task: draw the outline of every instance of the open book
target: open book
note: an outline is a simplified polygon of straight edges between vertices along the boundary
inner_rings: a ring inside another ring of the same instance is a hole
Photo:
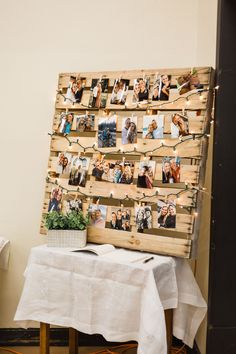
[[[105,259],[120,263],[137,263],[135,262],[145,263],[145,260],[150,258],[150,256],[154,256],[152,254],[143,252],[137,251],[128,250],[120,248],[115,248],[113,245],[109,244],[103,244],[99,245],[95,244],[90,244],[85,247],[80,249],[73,250],[72,252],[90,252],[95,254],[104,259]]]

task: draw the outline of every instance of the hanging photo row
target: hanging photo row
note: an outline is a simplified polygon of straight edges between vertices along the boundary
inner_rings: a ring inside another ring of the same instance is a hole
[[[152,70],[94,73],[67,73],[59,75],[54,118],[51,136],[51,141],[43,215],[55,211],[66,213],[81,210],[89,215],[88,241],[98,243],[111,243],[116,246],[137,249],[189,258],[192,251],[192,241],[196,239],[200,212],[199,193],[203,190],[204,180],[204,168],[207,155],[207,147],[212,99],[212,68],[207,68]],[[40,232],[45,233],[43,221]]]

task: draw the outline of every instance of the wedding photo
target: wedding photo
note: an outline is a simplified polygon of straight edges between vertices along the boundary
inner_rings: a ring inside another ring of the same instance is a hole
[[[151,206],[141,206],[135,208],[135,219],[137,230],[137,232],[143,233],[145,229],[151,229],[152,227],[152,213]]]
[[[82,211],[82,208],[83,204],[81,199],[74,195],[67,194],[63,199],[63,208],[65,213],[70,213],[72,211],[78,212]]]
[[[62,189],[58,187],[53,187],[51,191],[49,204],[48,207],[48,212],[50,212],[55,211],[60,212],[62,208],[62,198],[63,192],[62,194]]]
[[[143,136],[141,136],[145,139],[159,139],[163,138],[164,130],[164,115],[145,115],[143,118]]]
[[[74,118],[74,113],[69,112],[69,113],[62,112],[60,116],[60,122],[58,127],[57,132],[62,134],[66,136],[67,135],[71,132],[71,130]]]
[[[164,157],[162,163],[162,183],[180,183],[180,157]]]
[[[102,117],[98,118],[98,146],[99,148],[108,147],[115,147],[116,145],[116,126],[117,118],[115,114],[109,117]]]
[[[137,187],[144,188],[152,189],[153,188],[153,184],[155,172],[155,161],[147,160],[149,161],[144,160],[146,161],[140,161],[139,165],[139,169],[137,183]]]
[[[157,216],[158,228],[176,228],[176,205],[174,201],[168,201],[166,202],[162,200],[158,200],[157,205],[157,210],[158,214]]]
[[[95,118],[95,114],[87,114],[83,115],[79,115],[75,117],[76,121],[76,131],[81,132],[87,132],[94,131]]]
[[[128,144],[133,144],[137,143],[137,117],[135,116],[131,117],[127,117],[122,119],[122,143],[123,145]]]
[[[149,85],[150,79],[148,78],[139,78],[134,80],[134,84],[132,102],[135,103],[141,102],[143,101],[147,101],[149,97]]]
[[[173,114],[171,118],[171,138],[178,138],[181,136],[185,136],[189,134],[189,122],[187,117],[181,114],[177,113],[175,114]]]
[[[94,108],[105,108],[106,106],[107,99],[108,93],[108,87],[109,79],[92,79],[92,82],[90,90],[89,107]]]
[[[68,184],[71,185],[85,187],[87,178],[90,160],[90,158],[86,157],[74,156],[71,162],[71,167],[70,171]]]
[[[131,209],[123,208],[113,208],[115,207],[111,208],[111,216],[109,224],[109,228],[117,230],[127,231],[131,231],[130,224],[131,213]]]
[[[115,183],[127,184],[131,184],[133,182],[134,166],[134,162],[125,160],[121,161],[105,160],[102,157],[101,159],[97,159],[91,163],[94,167],[93,166],[92,172],[92,176],[94,176],[95,177],[97,181],[105,181]]]
[[[118,104],[122,105],[125,104],[128,93],[129,85],[130,80],[120,79],[116,79],[114,85],[111,97],[110,103],[113,104]]]
[[[100,228],[105,228],[107,211],[107,206],[102,205],[98,204],[90,204],[88,209],[88,213],[90,222],[90,226],[94,226]]]
[[[68,178],[69,176],[71,164],[72,156],[70,153],[65,152],[60,152],[58,155],[58,159],[56,169],[56,173],[60,176],[58,177],[64,178]]]
[[[168,101],[169,99],[169,95],[171,84],[171,76],[166,74],[162,74],[155,79],[153,86],[152,97],[152,101]]]
[[[66,101],[65,101],[67,104],[80,103],[82,98],[83,92],[86,82],[86,78],[77,78],[73,76],[70,76],[70,79],[66,94]]]

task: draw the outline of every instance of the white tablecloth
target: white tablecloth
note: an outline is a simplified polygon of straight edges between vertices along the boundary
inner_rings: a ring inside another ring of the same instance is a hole
[[[167,354],[164,309],[173,308],[173,334],[184,341],[187,345],[192,346],[196,332],[206,312],[206,304],[186,260],[170,257],[154,255],[154,259],[144,265],[142,261],[134,263],[127,261],[120,261],[118,257],[98,256],[81,252],[73,253],[66,249],[50,248],[46,246],[40,246],[32,248],[25,274],[25,283],[21,298],[14,318],[21,326],[26,328],[32,325],[31,321],[38,321],[68,327],[72,327],[82,332],[90,334],[99,333],[108,341],[123,341],[134,340],[138,341],[138,354]],[[133,251],[125,251],[127,256]]]

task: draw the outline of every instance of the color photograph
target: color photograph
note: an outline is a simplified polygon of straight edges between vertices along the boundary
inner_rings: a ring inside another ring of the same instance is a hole
[[[141,136],[145,139],[159,139],[163,138],[164,130],[164,115],[145,115],[143,118],[143,136]]]
[[[115,207],[111,208],[111,215],[109,224],[109,228],[117,230],[126,231],[131,231],[130,224],[131,213],[131,209],[125,208],[113,208]]]
[[[79,115],[75,117],[76,121],[76,131],[81,132],[87,132],[94,131],[95,118],[95,114],[88,114],[84,115]]]
[[[129,85],[130,80],[120,79],[116,79],[115,82],[112,93],[110,103],[113,104],[118,104],[122,105],[125,104],[128,93]]]
[[[149,78],[139,78],[134,80],[134,85],[132,101],[134,103],[142,102],[143,101],[148,101],[149,95],[149,82],[150,82]]]
[[[63,194],[61,188],[57,187],[53,187],[51,191],[49,204],[48,208],[48,212],[50,212],[55,211],[60,212],[62,208],[62,196]]]
[[[114,115],[110,117],[100,117],[98,120],[98,146],[99,148],[108,147],[115,147],[116,145],[116,125],[117,119],[116,115]]]
[[[134,166],[134,162],[123,159],[123,161],[119,160],[118,161],[108,160],[101,158],[102,159],[97,159],[91,164],[93,164],[92,175],[93,176],[95,177],[97,181],[105,181],[113,183],[130,184],[133,182]]]
[[[107,79],[92,79],[92,83],[91,85],[90,92],[89,107],[94,108],[105,108],[106,106],[107,99],[108,93],[108,84],[109,80]]]
[[[139,169],[137,183],[137,187],[144,188],[152,189],[153,187],[154,178],[155,172],[155,161],[147,160],[149,161],[140,161],[139,165]]]
[[[180,183],[180,157],[164,157],[162,163],[162,183]]]
[[[71,132],[71,130],[74,118],[74,113],[69,112],[69,113],[62,112],[60,116],[60,122],[58,127],[57,132],[62,134],[66,136],[67,135]]]
[[[100,228],[105,228],[106,219],[107,211],[107,206],[96,204],[90,204],[88,209],[88,213],[90,222],[90,226],[94,226]]]
[[[189,123],[188,118],[183,115],[179,114],[175,113],[177,114],[173,114],[171,118],[171,138],[178,138],[181,136],[185,136],[189,134]]]
[[[60,152],[58,155],[58,159],[56,169],[56,173],[62,178],[68,178],[69,176],[71,165],[72,155],[69,153],[65,152]]]
[[[137,232],[142,233],[143,233],[145,229],[151,229],[152,227],[152,211],[150,206],[141,206],[135,208],[135,219],[137,230]]]
[[[157,205],[157,212],[158,212],[157,216],[158,228],[176,228],[176,205],[174,201],[168,201],[166,202],[162,200],[158,200]]]
[[[152,94],[152,101],[167,101],[169,100],[169,96],[171,84],[171,76],[166,74],[161,74],[163,75],[158,76],[154,82]]]
[[[200,81],[196,70],[193,67],[193,70],[185,75],[178,77],[177,82],[177,87],[180,95],[184,94],[196,89],[202,89],[203,87],[204,86],[200,84]]]
[[[122,143],[123,145],[128,144],[133,144],[137,143],[137,117],[135,116],[131,117],[127,117],[122,119]]]
[[[67,104],[80,103],[82,99],[83,92],[86,82],[86,78],[77,78],[73,76],[71,76],[70,79],[66,94],[66,102]]]
[[[71,185],[85,187],[87,178],[90,160],[90,158],[86,157],[75,156],[72,160],[71,163],[71,167],[70,171],[68,184]]]

